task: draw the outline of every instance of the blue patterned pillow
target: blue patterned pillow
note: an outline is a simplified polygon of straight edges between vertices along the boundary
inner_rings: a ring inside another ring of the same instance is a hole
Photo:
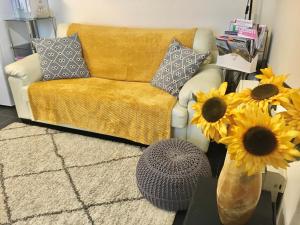
[[[153,78],[151,82],[152,85],[166,91],[174,96],[178,96],[180,90],[186,82],[194,76],[199,70],[200,66],[209,55],[209,52],[205,53],[200,53],[195,50],[186,47],[176,40],[173,40],[169,47],[169,48],[159,68]]]
[[[67,79],[70,78],[85,78],[90,76],[88,69],[82,55],[81,43],[80,43],[78,35],[75,34],[69,37],[59,38],[49,38],[51,39],[41,38],[35,39],[32,41],[35,48],[40,57],[41,67],[43,76],[43,80]]]

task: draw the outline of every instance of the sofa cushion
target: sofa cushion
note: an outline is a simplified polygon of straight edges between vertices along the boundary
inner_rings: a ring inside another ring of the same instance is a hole
[[[75,33],[79,35],[83,50],[83,54],[91,74],[91,76],[96,77],[109,79],[129,81],[133,81],[150,82],[153,76],[158,68],[171,40],[175,38],[188,47],[192,47],[196,30],[197,29],[158,29],[113,27],[93,25],[71,24],[68,30],[68,35]]]
[[[89,77],[89,72],[86,65],[82,55],[82,51],[80,42],[77,33],[69,37],[59,38],[37,38],[32,41],[40,57],[40,63],[42,71],[43,79],[44,80],[66,79],[71,78],[80,78]]]
[[[145,144],[150,144],[159,140],[165,139],[171,137],[171,116],[173,107],[176,101],[174,97],[163,91],[153,87],[150,83],[117,81],[98,78],[89,78],[85,79],[74,79],[56,80],[44,82],[38,82],[34,83],[29,87],[28,91],[32,112],[35,120],[42,121],[54,124],[63,124],[108,135],[125,138],[133,141]]]
[[[171,125],[172,127],[177,128],[184,128],[187,126],[188,120],[188,113],[187,108],[180,105],[178,101],[173,108],[172,110]],[[25,87],[21,89],[22,93],[23,101],[27,103],[29,102],[28,89],[29,86],[25,86]]]
[[[158,70],[155,75],[151,81],[152,85],[166,91],[174,96],[178,96],[180,90],[188,80],[192,78],[199,70],[202,63],[206,59],[210,52],[202,53],[198,52],[190,48],[184,46],[179,42],[177,40],[173,40],[170,45],[168,50]]]

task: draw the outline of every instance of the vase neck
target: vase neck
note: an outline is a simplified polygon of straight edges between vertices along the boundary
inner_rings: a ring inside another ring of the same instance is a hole
[[[242,167],[238,167],[235,161],[230,159],[230,154],[227,152],[224,163],[223,168],[223,170],[227,172],[229,174],[242,177],[248,177],[247,173]],[[256,173],[258,174],[253,174],[255,175],[262,174],[260,173]]]

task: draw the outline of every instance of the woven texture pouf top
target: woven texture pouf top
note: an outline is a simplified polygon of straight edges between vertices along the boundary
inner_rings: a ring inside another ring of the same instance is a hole
[[[199,177],[204,176],[206,177],[211,176],[211,170],[209,162],[204,152],[194,145],[185,141],[178,139],[168,139],[157,143],[150,146],[145,150],[138,163],[136,172],[138,188],[144,197],[157,207],[168,210],[175,211],[187,209],[188,206]]]

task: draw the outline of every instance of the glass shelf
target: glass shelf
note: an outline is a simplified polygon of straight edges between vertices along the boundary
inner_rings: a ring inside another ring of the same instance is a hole
[[[26,22],[38,20],[54,19],[54,17],[43,17],[39,18],[12,18],[4,19],[4,21],[8,21],[9,23],[9,21],[14,22],[14,21],[16,22],[20,21],[21,22]]]
[[[44,20],[49,20],[53,29],[54,33],[54,36],[56,36],[56,24],[55,17],[49,17],[31,18],[27,17],[29,18],[11,18],[3,20],[6,22],[6,23],[10,40],[11,44],[11,48],[14,54],[16,60],[29,55],[35,52],[35,51],[30,41],[34,38],[40,38],[39,26],[39,21]],[[14,28],[14,22],[20,22],[24,24],[22,26],[27,30],[21,30],[22,33],[27,32],[26,36],[29,38],[23,42],[27,42],[25,43],[20,45],[20,44],[13,43],[15,39],[13,39],[13,34],[14,36],[18,29],[22,28],[23,27],[15,26]],[[15,28],[16,32],[12,32]]]

